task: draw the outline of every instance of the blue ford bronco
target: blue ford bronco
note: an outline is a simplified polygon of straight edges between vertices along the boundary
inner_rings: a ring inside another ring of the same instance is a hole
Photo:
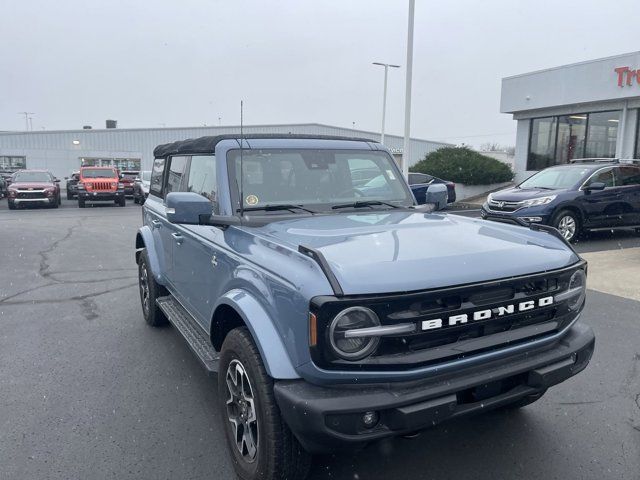
[[[217,376],[219,406],[228,446],[237,475],[244,479],[304,479],[313,454],[360,445],[386,437],[411,434],[445,420],[490,409],[520,407],[538,400],[546,390],[585,369],[594,350],[594,332],[579,320],[585,299],[587,265],[555,229],[542,225],[512,225],[438,213],[418,205],[387,148],[368,139],[288,135],[229,135],[181,141],[156,147],[148,198],[143,207],[143,224],[135,240],[143,318],[154,327],[170,322],[182,335],[207,370]],[[364,171],[376,182],[363,181]]]

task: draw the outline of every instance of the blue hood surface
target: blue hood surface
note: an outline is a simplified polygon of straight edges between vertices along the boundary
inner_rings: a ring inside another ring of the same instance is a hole
[[[523,189],[515,187],[496,192],[491,195],[493,200],[513,202],[518,202],[524,200],[547,196],[551,195],[555,195],[566,190],[562,189],[562,190],[557,189],[553,190],[532,188],[528,189]]]
[[[246,229],[264,238],[297,249],[299,244],[318,249],[325,256],[346,295],[388,293],[429,289],[497,279],[555,269],[571,265],[579,260],[578,256],[559,239],[547,233],[532,231],[526,228],[455,215],[386,211],[385,212],[338,214],[308,217],[271,223],[263,227]]]

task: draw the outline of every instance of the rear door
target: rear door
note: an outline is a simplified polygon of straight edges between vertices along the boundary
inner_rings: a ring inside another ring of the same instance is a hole
[[[616,182],[621,193],[621,198],[624,208],[623,219],[625,225],[640,225],[640,166],[620,166],[616,168]]]
[[[154,244],[162,272],[167,282],[173,286],[173,245],[177,228],[167,220],[164,200],[167,194],[173,191],[180,191],[183,178],[187,163],[187,156],[176,156],[165,159],[155,159],[152,174],[149,200],[146,204],[144,223],[152,229]],[[161,173],[166,171],[166,174]]]
[[[616,187],[614,167],[605,167],[592,175],[585,183],[583,187],[596,183],[601,182],[605,184],[605,190],[585,192],[579,199],[585,213],[585,224],[589,227],[606,227],[619,225],[623,223],[621,212],[622,211],[620,201],[621,191]]]

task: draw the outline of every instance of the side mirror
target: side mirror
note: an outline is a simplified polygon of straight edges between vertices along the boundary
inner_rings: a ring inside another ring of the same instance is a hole
[[[200,217],[207,218],[213,214],[213,207],[210,201],[198,194],[191,192],[170,192],[166,198],[166,212],[167,218],[170,223],[181,224],[187,224],[196,225],[201,224]]]
[[[54,178],[54,182],[56,183],[60,183],[60,179],[56,178]]]
[[[600,191],[605,189],[607,185],[603,182],[594,182],[590,184],[586,186],[585,186],[583,190],[587,193],[591,191]]]
[[[168,221],[175,224],[208,225],[225,228],[232,225],[240,225],[240,218],[233,216],[213,215],[213,205],[209,200],[199,194],[191,192],[170,192],[166,198],[166,213]]]

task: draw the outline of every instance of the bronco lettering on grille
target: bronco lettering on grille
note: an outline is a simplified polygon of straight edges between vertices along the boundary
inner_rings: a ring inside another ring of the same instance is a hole
[[[548,296],[533,300],[524,301],[517,304],[512,304],[504,306],[500,306],[488,309],[450,316],[444,322],[442,318],[421,321],[421,330],[432,330],[441,328],[444,326],[454,326],[468,323],[470,321],[476,321],[485,320],[496,317],[501,317],[505,315],[532,310],[538,307],[543,307],[552,305],[554,301],[554,296]]]

